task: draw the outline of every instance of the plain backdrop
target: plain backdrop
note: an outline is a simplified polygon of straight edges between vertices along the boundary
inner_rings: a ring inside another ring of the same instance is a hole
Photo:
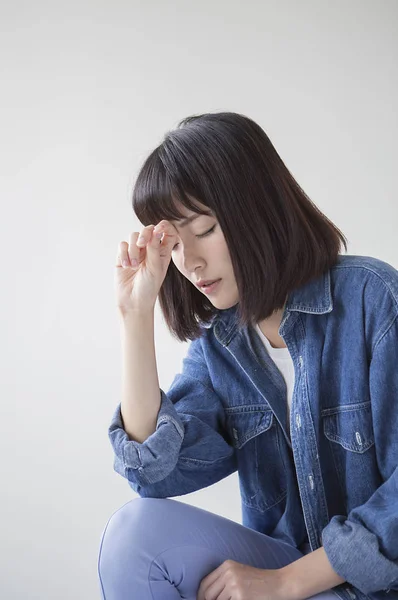
[[[156,0],[2,1],[0,5],[1,275],[1,495],[1,572],[0,597],[5,600],[100,599],[97,566],[100,537],[108,519],[118,508],[136,496],[125,479],[113,471],[113,454],[106,431],[121,394],[121,343],[113,286],[114,267],[119,242],[141,227],[132,212],[130,196],[134,180],[145,157],[182,118],[192,114],[225,110],[243,113],[257,121],[267,133],[289,169],[317,206],[343,230],[349,241],[348,253],[375,256],[398,267],[397,224],[397,105],[398,3],[394,0],[281,0],[269,1],[203,0],[199,2]],[[235,474],[213,486],[179,499],[240,522],[239,480]],[[156,307],[156,346],[160,384],[166,391],[179,369],[187,346],[172,339]]]

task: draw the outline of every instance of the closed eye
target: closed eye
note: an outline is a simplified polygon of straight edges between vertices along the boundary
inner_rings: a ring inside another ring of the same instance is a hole
[[[216,225],[214,225],[211,229],[204,233],[196,236],[197,238],[201,238],[205,237],[210,234],[214,231]]]
[[[203,238],[211,234],[214,230],[216,226],[216,224],[214,224],[211,229],[210,229],[202,234],[198,235],[194,236],[198,238]],[[174,245],[173,250],[178,246],[178,243]]]

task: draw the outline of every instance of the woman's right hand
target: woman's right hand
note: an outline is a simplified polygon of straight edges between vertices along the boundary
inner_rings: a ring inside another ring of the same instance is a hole
[[[124,241],[120,242],[117,256],[115,274],[115,289],[117,305],[122,314],[143,310],[147,311],[153,309],[160,289],[166,275],[171,258],[171,254],[178,237],[176,230],[169,221],[164,220],[155,225],[148,225],[139,232],[131,232],[129,242]]]

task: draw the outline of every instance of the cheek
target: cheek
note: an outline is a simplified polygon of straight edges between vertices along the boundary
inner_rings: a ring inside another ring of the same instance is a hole
[[[219,261],[223,263],[223,264],[231,262],[229,251],[226,243],[224,237],[215,239],[213,244],[211,245],[210,252],[213,257],[217,257]]]

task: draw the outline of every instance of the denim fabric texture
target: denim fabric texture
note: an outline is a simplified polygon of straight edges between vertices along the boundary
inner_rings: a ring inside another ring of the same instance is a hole
[[[238,470],[243,525],[298,547],[308,540],[312,551],[323,546],[333,568],[347,582],[333,589],[344,600],[370,598],[377,600],[398,600],[398,271],[387,263],[373,257],[340,255],[336,264],[319,278],[293,291],[288,297],[279,331],[294,361],[295,379],[288,437],[286,387],[283,377],[253,327],[237,328],[237,307],[219,311],[203,329],[201,337],[191,342],[180,373],[176,375],[167,393],[161,389],[161,404],[155,432],[142,444],[129,439],[123,427],[119,403],[113,416],[108,433],[115,454],[114,468],[140,496],[164,498],[183,495],[211,485]]]

